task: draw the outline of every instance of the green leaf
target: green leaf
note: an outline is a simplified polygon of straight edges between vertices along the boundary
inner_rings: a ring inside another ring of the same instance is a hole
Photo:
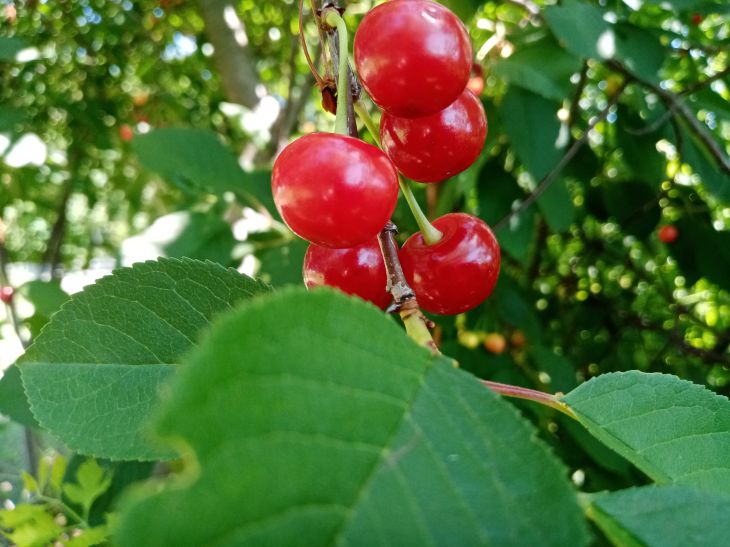
[[[23,110],[4,105],[0,105],[0,131],[11,131],[25,119],[25,113]]]
[[[24,390],[19,369],[17,365],[12,365],[4,371],[3,375],[0,379],[0,413],[19,423],[28,427],[37,427],[38,424],[30,409],[29,403]]]
[[[97,464],[96,460],[89,459],[80,465],[76,473],[76,477],[77,483],[67,483],[63,485],[63,492],[70,501],[82,507],[85,515],[89,512],[92,505],[96,499],[106,492],[112,482],[112,476]]]
[[[0,510],[0,529],[11,530],[4,533],[12,543],[18,547],[44,547],[52,543],[61,533],[62,529],[54,520],[53,516],[47,512],[45,507],[41,505],[20,504],[11,510]]]
[[[31,302],[35,308],[36,313],[48,318],[54,313],[69,299],[69,295],[61,289],[60,282],[56,281],[45,281],[36,280],[26,283],[18,288],[18,293]]]
[[[570,81],[570,76],[580,69],[581,64],[579,59],[561,47],[552,39],[543,39],[519,49],[511,56],[496,63],[493,69],[493,75],[506,80],[511,84],[519,86],[538,94],[548,99],[562,100],[571,96],[572,88]]]
[[[730,278],[727,274],[730,268],[730,231],[716,231],[708,219],[696,216],[682,217],[674,223],[678,231],[677,240],[667,247],[671,255],[675,258],[682,272],[689,284],[694,284],[701,276],[727,290],[730,290]]]
[[[104,525],[86,529],[79,535],[74,537],[69,542],[65,543],[65,547],[90,547],[107,542],[110,534],[108,527]]]
[[[527,262],[535,231],[535,213],[534,209],[530,208],[523,211],[518,215],[511,217],[508,223],[501,227],[495,234],[502,250],[523,264]]]
[[[159,395],[159,388],[172,373],[182,354],[190,350],[215,316],[230,309],[238,302],[269,290],[267,286],[219,265],[186,259],[164,259],[118,270],[72,298],[53,318],[21,360],[21,372],[33,413],[41,425],[62,440],[71,448],[83,454],[114,459],[155,459],[172,457],[173,453],[149,443],[143,426]]]
[[[631,109],[624,105],[618,105],[618,117],[619,123],[616,124],[616,136],[618,145],[621,149],[623,160],[633,176],[650,185],[658,190],[662,181],[666,178],[666,157],[656,149],[657,141],[668,137],[665,124],[646,134],[645,130],[657,119],[665,114],[666,110],[657,108],[655,112],[646,112],[647,118],[642,118],[637,111]]]
[[[558,178],[538,197],[537,203],[550,229],[555,232],[562,232],[567,230],[571,225],[575,217],[575,208],[573,202],[573,197],[566,180],[562,178]]]
[[[630,371],[600,375],[572,391],[562,399],[578,416],[580,420],[593,435],[634,464],[657,483],[678,483],[730,494],[730,400],[700,386],[673,376]]]
[[[304,256],[308,247],[308,243],[302,239],[296,238],[283,244],[260,250],[255,254],[261,263],[258,275],[265,281],[275,287],[280,287],[288,285],[295,285],[299,286],[303,285],[302,268]]]
[[[586,533],[566,472],[513,407],[482,387],[475,378],[453,367],[449,359],[432,357],[426,350],[415,345],[392,320],[370,305],[327,290],[308,293],[301,289],[286,291],[250,302],[218,325],[182,369],[158,423],[158,434],[188,443],[196,472],[172,481],[161,491],[153,487],[125,505],[117,538],[120,546],[169,545],[370,545],[375,544],[428,545],[585,545]]]
[[[29,46],[23,39],[16,37],[0,37],[0,62],[14,62],[18,52]]]
[[[220,142],[217,135],[210,131],[187,128],[164,128],[154,130],[147,134],[136,136],[133,141],[133,147],[141,163],[148,169],[158,173],[172,183],[186,190],[219,194],[231,191],[243,202],[254,206],[263,203],[271,212],[273,203],[271,196],[270,177],[268,173],[247,173],[242,170],[234,154]]]
[[[537,182],[544,176],[560,161],[565,144],[561,138],[561,126],[557,116],[560,104],[518,87],[509,87],[502,104],[500,114],[507,134],[517,155]]]
[[[548,6],[544,10],[544,15],[554,34],[565,46],[571,52],[581,58],[591,57],[596,58],[605,58],[607,53],[613,53],[614,36],[610,24],[603,19],[603,12],[600,8],[584,3],[573,1],[567,1],[559,5]]]
[[[681,149],[682,155],[682,161],[690,165],[693,171],[698,175],[706,189],[718,199],[725,202],[730,202],[730,176],[721,169],[714,158],[709,153],[703,144],[699,142],[693,134],[684,126],[682,126],[682,145]]]
[[[177,367],[170,364],[146,364],[124,365],[106,363],[102,366],[92,363],[29,362],[22,365],[24,381],[33,410],[41,425],[79,452],[114,459],[132,460],[172,459],[176,453],[153,442],[145,428],[145,422],[158,401],[161,388],[174,373]]]
[[[619,23],[614,26],[615,51],[613,57],[620,61],[633,73],[646,80],[657,83],[661,80],[659,73],[666,56],[666,51],[657,37],[646,29],[625,23]]]
[[[588,503],[587,514],[616,545],[640,545],[670,547],[685,547],[689,545],[724,545],[730,535],[730,497],[679,485],[664,485],[637,488],[615,492],[606,492],[587,496]]]
[[[606,180],[601,186],[604,204],[609,215],[615,219],[625,232],[640,238],[645,238],[654,232],[661,217],[661,211],[656,193],[645,183],[638,181],[614,181]]]

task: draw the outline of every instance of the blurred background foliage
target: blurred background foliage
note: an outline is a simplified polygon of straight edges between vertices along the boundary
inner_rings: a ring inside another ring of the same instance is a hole
[[[445,3],[460,15],[470,29],[475,55],[473,86],[483,100],[491,126],[483,154],[472,168],[444,183],[416,189],[431,218],[456,209],[478,214],[493,226],[504,252],[498,289],[486,303],[462,317],[434,317],[440,348],[480,377],[553,391],[566,391],[593,375],[628,369],[672,373],[730,395],[730,5],[721,0],[564,0],[560,2],[453,0]],[[117,266],[160,256],[186,256],[213,260],[262,277],[276,286],[301,283],[301,262],[306,246],[284,227],[274,210],[269,187],[270,162],[283,145],[302,133],[332,129],[334,117],[324,112],[298,43],[297,4],[292,1],[221,0],[177,1],[84,0],[70,2],[0,0],[0,283],[15,287],[13,306],[0,306],[0,366],[8,367],[66,297]],[[540,409],[521,405],[533,417],[589,490],[636,481],[635,471],[570,423],[546,418]],[[1,443],[0,496],[11,496],[15,483],[6,481],[27,455],[21,443]],[[404,240],[416,227],[405,206],[399,203],[394,219]],[[347,3],[348,22],[353,32],[372,1]],[[677,241],[664,244],[656,234],[665,224],[677,227]],[[315,55],[317,31],[307,10],[304,31]],[[9,440],[19,433],[3,422],[0,436]],[[483,344],[496,332],[505,344]]]

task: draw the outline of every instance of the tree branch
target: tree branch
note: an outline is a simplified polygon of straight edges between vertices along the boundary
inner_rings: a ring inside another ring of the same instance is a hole
[[[687,123],[689,128],[702,143],[717,161],[721,169],[730,177],[730,161],[719,145],[714,139],[707,128],[699,121],[694,113],[676,94],[665,90],[658,85],[640,78],[631,72],[619,62],[611,60],[608,64],[613,68],[624,75],[628,81],[634,81],[649,89],[657,95],[667,104],[669,109],[673,112],[680,115]]]
[[[556,179],[565,167],[578,152],[583,145],[587,142],[591,131],[608,115],[612,107],[617,103],[625,88],[628,82],[625,82],[611,99],[609,103],[593,120],[580,138],[573,143],[555,167],[544,177],[530,194],[514,209],[497,222],[492,228],[496,231],[503,227],[513,218],[519,215],[540,197]]]
[[[236,3],[232,0],[198,0],[202,17],[205,23],[207,38],[214,47],[213,55],[217,70],[220,76],[223,89],[228,100],[242,105],[248,108],[253,108],[258,104],[260,97],[257,92],[260,82],[244,25],[238,16],[235,7]]]

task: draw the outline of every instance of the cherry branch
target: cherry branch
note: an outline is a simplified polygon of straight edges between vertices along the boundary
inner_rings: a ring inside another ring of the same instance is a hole
[[[427,347],[435,356],[440,354],[429,330],[430,323],[419,309],[415,294],[405,278],[398,255],[398,247],[394,237],[398,230],[393,222],[389,220],[378,235],[378,239],[387,274],[387,291],[393,296],[393,302],[387,311],[391,313],[398,312],[410,338],[420,345]],[[328,39],[328,44],[334,70],[339,75],[339,66],[346,65],[348,88],[345,105],[347,112],[347,131],[350,136],[359,138],[355,116],[355,104],[360,98],[361,86],[348,62],[340,64],[339,34],[336,28],[324,22],[327,12],[333,10],[341,17],[342,10],[333,2],[326,2],[318,15]],[[338,88],[338,97],[342,91]],[[344,103],[338,100],[338,106]],[[373,137],[379,137],[375,132]]]
[[[611,109],[618,101],[628,83],[626,80],[609,102],[609,103],[591,122],[579,139],[575,140],[565,154],[554,168],[546,175],[541,180],[532,192],[515,208],[496,223],[493,228],[495,231],[500,229],[506,225],[512,219],[520,214],[537,200],[549,187],[557,178],[571,160],[588,141],[591,131],[602,121],[607,117]]]
[[[620,63],[616,61],[610,61],[609,65],[616,70],[625,76],[627,82],[634,81],[658,95],[668,106],[669,110],[678,115],[686,122],[691,132],[698,138],[717,161],[720,167],[726,174],[730,176],[730,160],[727,155],[723,152],[719,144],[714,140],[709,131],[697,118],[694,112],[683,102],[679,96],[669,91],[665,90],[658,85],[640,78]],[[707,80],[701,83],[706,84]]]

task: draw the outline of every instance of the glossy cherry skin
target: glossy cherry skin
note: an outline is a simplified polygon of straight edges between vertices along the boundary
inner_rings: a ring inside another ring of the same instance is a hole
[[[436,114],[419,118],[403,118],[395,117],[386,112],[382,115],[380,133],[383,148],[398,170],[409,178],[419,182],[438,182],[460,173],[472,165],[482,151],[487,133],[487,118],[480,100],[466,88],[456,101]]]
[[[332,248],[352,247],[373,239],[389,219],[395,207],[398,194],[398,183],[396,170],[385,154],[374,146],[352,137],[329,133],[313,133],[296,140],[285,148],[275,161],[272,174],[272,191],[275,204],[284,221],[294,233],[316,245]]]
[[[490,228],[480,219],[464,213],[451,213],[436,219],[432,224],[444,234],[440,241],[432,245],[426,245],[420,232],[410,237],[403,246],[400,252],[401,263],[407,280],[415,292],[421,308],[431,313],[449,315],[465,312],[479,305],[490,295],[496,284],[500,266],[500,248]]]
[[[366,14],[357,31],[354,42],[354,58],[357,71],[365,88],[375,103],[387,112],[400,117],[420,117],[438,112],[456,100],[467,84],[472,66],[472,50],[467,30],[455,14],[445,7],[429,0],[393,0],[379,5]]]
[[[305,255],[303,267],[303,278],[308,289],[325,285],[337,288],[348,294],[354,295],[371,302],[382,309],[386,308],[392,300],[391,296],[386,290],[387,278],[385,266],[377,238],[354,247],[342,249],[333,249],[310,245]]]

